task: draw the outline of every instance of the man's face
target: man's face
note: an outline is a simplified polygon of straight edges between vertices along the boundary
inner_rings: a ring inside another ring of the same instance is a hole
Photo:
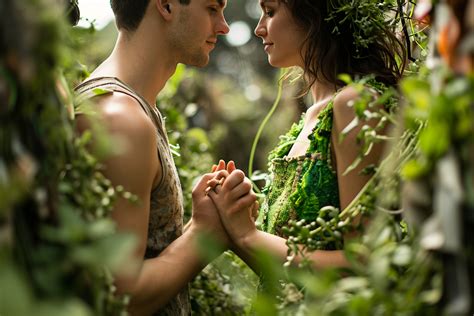
[[[176,53],[179,58],[178,62],[195,66],[202,67],[208,64],[209,60],[209,54],[214,48],[217,42],[218,35],[224,35],[228,33],[229,29],[223,13],[227,0],[191,0],[190,5],[179,5],[179,12],[174,26],[174,30],[171,35],[171,41]]]

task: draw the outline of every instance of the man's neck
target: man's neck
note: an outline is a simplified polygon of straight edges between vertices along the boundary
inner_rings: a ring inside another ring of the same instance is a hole
[[[155,105],[156,97],[163,88],[167,81],[173,74],[176,70],[177,62],[173,55],[165,44],[167,42],[160,40],[157,35],[152,41],[138,30],[131,36],[126,36],[128,34],[120,32],[114,49],[108,58],[92,73],[91,77],[107,76],[116,77],[128,85],[141,96],[151,105]],[[158,50],[157,43],[161,43]]]

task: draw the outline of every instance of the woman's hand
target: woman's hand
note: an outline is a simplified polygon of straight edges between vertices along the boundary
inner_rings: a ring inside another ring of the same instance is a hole
[[[229,174],[236,170],[235,162],[231,160],[226,164],[224,160],[220,159],[218,165],[213,165],[211,169],[211,172],[214,172],[223,170],[227,170],[227,171]]]
[[[224,179],[229,175],[227,171],[223,170],[203,175],[193,189],[192,193],[193,205],[193,209],[192,218],[190,222],[190,227],[192,227],[198,231],[204,233],[209,233],[226,246],[230,245],[230,239],[224,227],[219,214],[214,203],[213,202],[206,192],[207,183],[212,179]]]
[[[256,201],[256,196],[252,190],[252,183],[241,170],[235,170],[221,183],[215,183],[216,179],[210,180],[211,188],[208,192],[208,196],[212,199],[217,208],[223,224],[226,230],[236,245],[241,245],[249,235],[256,231],[256,227],[254,222],[255,212],[257,208]]]
[[[222,170],[226,170],[230,175],[233,171],[237,170],[235,164],[235,162],[231,160],[226,164],[224,160],[220,160],[218,164],[219,165],[213,165],[211,171],[212,172],[220,171]],[[250,214],[251,217],[254,222],[256,221],[258,217],[258,213],[260,205],[259,204],[256,200],[249,210]],[[220,184],[221,186],[223,183],[223,179],[220,179],[214,178],[209,181],[208,182],[208,186],[206,190],[206,194],[208,194],[210,190],[213,190],[216,186]]]

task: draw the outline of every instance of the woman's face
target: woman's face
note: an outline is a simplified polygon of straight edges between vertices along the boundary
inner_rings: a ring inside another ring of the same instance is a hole
[[[264,49],[268,56],[269,63],[273,66],[282,68],[287,67],[298,66],[303,68],[304,63],[300,53],[306,33],[298,26],[285,3],[275,0],[259,0],[260,6],[262,10],[262,14],[258,24],[255,30],[255,34],[263,40]]]

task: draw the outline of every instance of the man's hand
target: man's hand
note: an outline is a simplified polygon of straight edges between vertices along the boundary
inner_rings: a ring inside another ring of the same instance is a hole
[[[248,235],[257,230],[254,221],[252,211],[255,210],[256,195],[252,192],[252,183],[241,170],[235,170],[228,176],[222,184],[217,184],[213,190],[209,190],[208,194],[218,209],[223,224],[226,230],[236,244],[241,244]]]
[[[228,247],[230,243],[230,238],[225,230],[215,205],[206,192],[207,184],[210,179],[225,179],[228,175],[228,171],[222,170],[217,172],[203,175],[193,189],[192,193],[193,205],[193,210],[191,226],[200,232],[205,233],[209,233],[225,246]]]
[[[234,161],[229,161],[226,165],[225,161],[221,160],[220,160],[218,164],[219,165],[213,165],[211,171],[212,172],[220,171],[221,170],[226,170],[230,174],[237,169]],[[249,208],[250,215],[254,222],[257,220],[260,205],[259,205],[258,201],[255,201],[253,205]],[[208,181],[208,188],[206,189],[206,193],[207,193],[211,190],[212,190],[218,185],[223,183],[224,182],[220,179],[213,178],[212,180]]]
[[[228,170],[226,171],[230,174],[235,170],[236,170],[235,162],[231,160],[226,164],[224,160],[220,160],[218,164],[219,165],[213,165],[211,169],[211,172],[214,172],[224,170]]]

